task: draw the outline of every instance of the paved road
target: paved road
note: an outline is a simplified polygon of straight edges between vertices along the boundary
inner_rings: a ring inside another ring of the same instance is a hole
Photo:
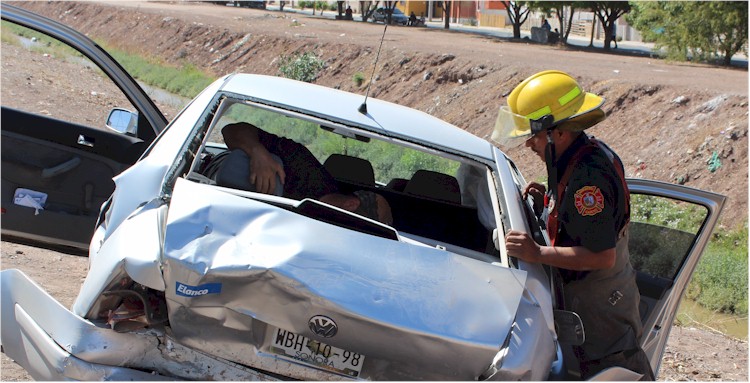
[[[513,32],[511,28],[486,27],[476,26],[469,26],[457,23],[450,23],[450,29],[456,31],[468,33],[472,33],[501,38],[513,38]],[[642,55],[651,55],[654,51],[654,44],[634,41],[623,41],[618,41],[618,48],[614,50],[628,53]],[[570,35],[568,39],[568,44],[581,47],[588,47],[591,42],[590,37],[583,37],[574,35]],[[738,54],[732,57],[732,66],[748,68],[748,58],[742,54]],[[425,26],[429,28],[444,29],[444,24],[442,20],[425,21]],[[312,16],[312,10],[308,9],[302,10],[286,6],[283,11],[291,13],[299,13]],[[316,16],[325,18],[335,19],[337,13],[333,11],[326,11],[320,16],[320,12],[316,10]],[[604,43],[604,39],[594,39],[593,44],[594,48],[602,48]],[[530,32],[522,29],[521,34],[521,38],[530,38]],[[269,5],[266,10],[279,11],[278,5]],[[354,13],[354,20],[361,20],[361,15]]]

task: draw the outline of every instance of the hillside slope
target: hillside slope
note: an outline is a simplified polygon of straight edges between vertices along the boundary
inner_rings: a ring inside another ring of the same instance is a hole
[[[589,131],[610,144],[622,156],[628,176],[654,179],[713,191],[730,197],[721,219],[723,226],[736,227],[746,222],[748,211],[748,73],[746,69],[726,69],[700,65],[672,64],[655,59],[550,46],[435,29],[389,26],[386,31],[382,50],[370,91],[370,96],[409,106],[429,113],[482,137],[489,138],[498,107],[505,102],[505,96],[525,77],[543,69],[561,69],[574,75],[585,89],[605,96],[609,118]],[[313,52],[327,64],[316,83],[365,95],[384,25],[309,17],[298,14],[218,6],[193,2],[147,2],[125,1],[115,3],[23,2],[22,6],[62,21],[108,44],[174,64],[191,63],[218,76],[237,71],[277,75],[280,57],[303,52]],[[522,147],[508,152],[529,180],[544,178],[543,164]],[[352,79],[357,72],[368,80],[358,87]],[[713,157],[722,163],[717,169],[709,169],[708,162]]]

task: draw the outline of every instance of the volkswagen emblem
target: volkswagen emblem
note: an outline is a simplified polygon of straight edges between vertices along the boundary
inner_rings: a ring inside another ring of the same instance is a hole
[[[337,334],[338,328],[335,322],[331,319],[325,316],[321,315],[317,315],[310,318],[308,325],[311,331],[317,335],[327,338],[331,338]]]

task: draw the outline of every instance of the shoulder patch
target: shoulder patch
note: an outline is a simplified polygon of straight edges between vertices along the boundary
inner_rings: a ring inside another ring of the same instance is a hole
[[[599,188],[595,186],[584,186],[575,192],[575,206],[579,214],[583,216],[592,216],[601,212],[604,208],[604,198]]]

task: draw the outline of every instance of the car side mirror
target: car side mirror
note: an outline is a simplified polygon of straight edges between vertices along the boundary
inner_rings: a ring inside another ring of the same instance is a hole
[[[107,127],[117,132],[132,136],[137,136],[137,127],[138,117],[137,113],[121,108],[113,108],[111,111],[107,119],[106,124]]]

